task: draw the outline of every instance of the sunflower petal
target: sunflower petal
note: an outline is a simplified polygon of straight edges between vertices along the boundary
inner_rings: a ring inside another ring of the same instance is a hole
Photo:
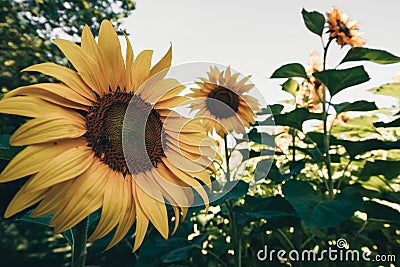
[[[20,87],[11,91],[4,96],[4,99],[11,97],[24,95],[29,96],[34,96],[53,103],[66,107],[83,110],[87,111],[87,106],[91,106],[92,102],[86,98],[77,93],[67,86],[63,84],[49,83],[42,83],[38,84]]]
[[[163,76],[165,76],[168,68],[170,68],[172,59],[172,44],[169,49],[162,59],[150,70],[150,75],[148,76],[153,76],[153,75],[162,71],[164,71],[165,75]]]
[[[85,127],[84,120],[80,119],[72,120],[67,117],[63,118],[36,118],[29,121],[16,130],[10,139],[10,144],[16,146],[20,146],[41,143],[60,140],[68,138],[75,138],[83,136],[87,131]]]
[[[57,79],[64,83],[77,93],[85,97],[90,100],[95,101],[96,97],[95,93],[94,93],[76,72],[66,67],[58,65],[54,63],[46,62],[48,63],[42,63],[31,66],[24,69],[21,71],[34,71],[39,72],[43,74],[48,75]]]
[[[63,111],[64,109],[39,98],[35,97],[27,96],[16,96],[18,97],[13,97],[2,99],[0,102],[0,113],[11,114],[29,117],[39,117],[44,115],[43,109],[44,111],[45,109],[47,114],[57,112]]]
[[[28,192],[27,186],[28,187],[27,183],[25,183],[23,187],[19,190],[10,203],[7,208],[4,215],[5,218],[8,218],[25,209],[35,204],[44,198],[48,189],[44,189],[33,192]]]
[[[134,54],[131,43],[126,35],[127,34],[124,34],[126,41],[127,45],[126,52],[126,65],[125,70],[126,68],[126,91],[130,92],[129,91],[133,88],[133,81],[132,72],[134,60]]]
[[[126,83],[126,73],[124,65],[124,61],[121,52],[121,46],[117,34],[109,20],[103,20],[101,24],[99,34],[98,41],[98,45],[103,55],[106,66],[106,70],[108,70],[108,76],[110,81],[110,85],[112,90],[116,90],[118,86],[125,89]]]
[[[134,252],[139,248],[143,241],[145,237],[147,230],[149,222],[149,220],[145,214],[143,210],[139,204],[139,202],[138,198],[135,192],[134,197],[135,195],[136,211],[136,233],[135,240],[133,248],[133,252]]]
[[[55,185],[50,188],[43,199],[40,203],[34,210],[31,214],[30,217],[36,218],[48,215],[54,212],[60,204],[73,182],[72,178],[71,180],[66,181]]]
[[[137,197],[139,201],[141,207],[144,213],[163,237],[166,239],[168,238],[168,230],[169,232],[168,223],[168,218],[167,214],[166,205],[163,200],[163,196],[159,188],[152,179],[149,179],[149,175],[146,171],[146,173],[138,173],[136,177],[136,184],[137,182],[136,191]]]
[[[143,50],[137,57],[132,66],[132,73],[131,75],[134,92],[136,92],[139,87],[149,78],[151,62],[153,51],[151,50]]]
[[[184,105],[189,103],[190,99],[190,98],[183,96],[174,96],[176,97],[165,100],[157,102],[154,106],[155,109],[159,109],[174,108],[178,106]]]
[[[82,32],[81,42],[81,46],[84,51],[91,55],[93,54],[93,58],[97,63],[101,70],[101,72],[104,77],[106,84],[109,84],[109,76],[107,72],[108,71],[104,69],[106,66],[103,57],[92,33],[87,25],[86,24]],[[107,86],[103,88],[101,88],[103,93],[106,93],[108,90]]]
[[[48,143],[28,146],[15,156],[8,164],[5,168],[0,175],[0,182],[7,182],[11,181],[39,172],[47,163],[51,159],[65,151],[75,146],[83,144],[81,140],[72,139],[68,139],[55,143]]]
[[[110,232],[117,225],[120,213],[122,209],[123,203],[124,179],[121,172],[114,172],[108,180],[104,188],[104,196],[102,210],[100,220],[95,230],[88,240],[91,241],[98,239],[104,236]]]
[[[113,178],[110,177],[112,172],[109,167],[98,160],[95,160],[93,164],[84,172],[78,177],[73,182],[56,211],[50,223],[51,226],[56,227],[55,232],[62,232],[70,228],[80,222],[90,214],[97,210],[101,207],[103,201],[104,189],[108,179]]]
[[[133,178],[128,176],[125,180],[124,193],[124,200],[127,204],[122,208],[121,215],[117,229],[111,241],[108,245],[106,249],[107,250],[114,246],[117,243],[127,234],[133,224],[135,220],[136,214],[136,208],[135,203],[133,197],[132,186]]]
[[[98,92],[96,93],[101,94],[106,86],[109,86],[105,82],[101,72],[101,70],[96,61],[86,52],[82,48],[75,44],[69,41],[61,39],[55,39],[54,42],[78,71],[78,72],[86,83],[91,87],[93,91]]]
[[[48,164],[41,169],[35,176],[26,183],[27,187],[32,191],[36,191],[44,189],[52,186],[56,184],[76,177],[80,175],[89,168],[92,163],[93,159],[93,152],[89,147],[85,146],[76,146],[65,151],[48,162]]]

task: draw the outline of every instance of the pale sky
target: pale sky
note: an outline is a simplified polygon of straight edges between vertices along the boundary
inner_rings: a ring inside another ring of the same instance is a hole
[[[360,30],[367,41],[366,47],[386,50],[396,55],[400,55],[400,36],[399,32],[400,22],[400,2],[395,0],[387,1],[310,1],[281,0],[277,1],[257,0],[248,1],[228,0],[203,0],[199,1],[189,0],[137,0],[136,10],[124,21],[123,26],[128,30],[135,53],[145,49],[155,49],[153,58],[158,61],[172,42],[173,48],[173,66],[189,62],[204,61],[228,65],[246,75],[252,75],[252,81],[262,93],[269,104],[292,97],[279,89],[284,80],[268,79],[274,70],[284,64],[292,62],[307,64],[312,50],[322,53],[322,47],[318,36],[308,31],[303,22],[301,14],[302,7],[309,11],[317,10],[323,14],[335,5],[350,16],[350,20],[357,20],[361,22]],[[334,100],[352,101],[358,99],[376,100],[381,107],[397,103],[393,98],[376,96],[365,91],[368,89],[393,81],[394,76],[400,72],[400,64],[382,65],[367,63],[366,68],[372,80],[362,85],[336,95]],[[328,68],[336,66],[348,48],[339,49],[337,45],[333,45],[328,56]]]

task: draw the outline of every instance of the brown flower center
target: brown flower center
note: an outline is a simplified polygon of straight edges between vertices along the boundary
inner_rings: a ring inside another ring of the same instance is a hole
[[[350,38],[352,37],[352,36],[349,29],[348,28],[344,23],[341,22],[343,21],[337,20],[337,23],[339,27],[341,33],[342,31],[345,35],[346,36]]]
[[[239,96],[233,91],[222,86],[218,86],[209,93],[206,100],[206,106],[209,111],[217,118],[228,118],[234,116],[238,110],[239,104]]]
[[[86,117],[86,126],[87,132],[85,136],[96,157],[108,165],[114,170],[121,172],[125,175],[129,173],[135,174],[141,172],[152,169],[157,163],[161,161],[161,157],[165,157],[163,147],[165,140],[165,132],[158,112],[153,109],[151,105],[132,93],[121,92],[119,90],[113,93],[109,93],[100,98],[90,109]],[[125,119],[125,114],[127,110],[131,114],[127,114],[127,119]]]

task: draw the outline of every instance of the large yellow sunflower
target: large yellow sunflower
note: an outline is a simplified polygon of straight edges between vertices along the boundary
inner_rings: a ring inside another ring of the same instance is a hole
[[[349,21],[349,18],[347,14],[342,14],[338,8],[335,6],[331,8],[331,13],[326,13],[328,20],[328,30],[330,34],[330,39],[336,39],[337,43],[343,47],[344,45],[348,44],[352,46],[352,47],[356,46],[360,47],[365,44],[366,41],[360,37],[361,33],[359,31],[358,26],[361,24],[357,21]]]
[[[25,116],[33,118],[20,127],[11,137],[10,143],[15,146],[26,146],[8,165],[0,175],[0,182],[6,182],[26,177],[30,177],[10,203],[4,216],[9,217],[33,205],[38,204],[31,216],[36,217],[53,214],[50,224],[58,234],[76,225],[90,214],[101,208],[101,216],[96,229],[90,237],[90,241],[101,238],[115,229],[115,233],[107,249],[113,246],[123,238],[131,227],[136,222],[135,250],[139,247],[145,236],[150,221],[165,239],[169,234],[169,222],[165,200],[172,206],[175,216],[175,230],[194,198],[192,188],[196,190],[207,205],[208,197],[201,184],[210,185],[209,170],[215,171],[212,158],[216,152],[211,146],[213,142],[196,120],[189,120],[169,109],[185,103],[187,97],[177,96],[184,88],[176,79],[164,77],[171,64],[172,53],[171,48],[155,66],[151,67],[152,50],[144,50],[135,58],[128,38],[125,64],[117,35],[110,22],[105,20],[101,25],[97,44],[89,28],[85,25],[80,46],[68,41],[59,39],[54,41],[77,71],[52,63],[43,63],[29,67],[23,71],[34,71],[57,78],[62,83],[43,83],[20,87],[6,94],[0,102],[0,112]]]
[[[257,99],[251,96],[245,94],[254,87],[254,84],[245,84],[250,79],[250,75],[237,82],[240,73],[232,74],[230,67],[221,72],[216,66],[211,68],[207,74],[208,78],[200,78],[202,82],[195,82],[200,88],[190,88],[194,92],[186,95],[195,98],[191,105],[191,111],[200,109],[195,116],[203,118],[203,124],[207,131],[212,132],[214,128],[217,134],[222,137],[233,130],[237,133],[245,133],[245,127],[248,127],[255,122],[255,116],[254,111],[259,111],[259,105]]]

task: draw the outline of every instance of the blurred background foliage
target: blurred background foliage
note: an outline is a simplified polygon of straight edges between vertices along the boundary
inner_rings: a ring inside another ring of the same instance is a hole
[[[241,147],[242,139],[230,135],[231,172],[241,179],[231,192],[212,204],[207,215],[202,207],[192,208],[176,233],[166,241],[153,228],[149,229],[144,244],[137,252],[131,254],[133,232],[111,250],[102,253],[112,234],[88,245],[87,266],[262,266],[378,266],[377,262],[301,262],[281,261],[276,257],[271,261],[261,262],[256,255],[266,244],[270,250],[313,250],[317,252],[335,246],[338,238],[345,238],[351,250],[370,251],[374,255],[394,255],[400,251],[400,142],[400,83],[390,81],[380,87],[370,89],[372,93],[388,95],[398,99],[398,105],[380,109],[371,101],[361,100],[339,103],[317,99],[314,94],[325,88],[331,98],[340,91],[367,81],[370,77],[359,61],[367,61],[383,64],[400,63],[400,58],[384,51],[365,48],[353,48],[347,52],[342,62],[354,62],[356,67],[326,70],[319,68],[314,55],[310,65],[293,63],[282,66],[273,73],[271,78],[283,79],[282,89],[293,96],[286,103],[273,105],[259,113],[261,118],[248,134],[249,143]],[[132,1],[1,1],[0,32],[7,37],[0,40],[0,86],[3,94],[14,88],[46,78],[19,72],[23,68],[36,63],[48,61],[64,63],[62,56],[49,40],[61,33],[59,29],[72,38],[79,36],[85,22],[96,32],[102,18],[113,18],[118,26],[118,19],[126,16],[135,8]],[[0,216],[0,238],[1,266],[68,266],[70,259],[69,232],[56,236],[46,224],[49,218],[43,218],[32,223],[27,214],[22,213],[6,221]],[[323,38],[324,14],[302,11],[307,29]],[[24,181],[0,184],[0,214]],[[7,136],[0,136],[0,170],[20,148],[9,147]],[[24,119],[1,115],[1,134],[10,134],[22,123]],[[272,122],[276,124],[275,135],[261,126]],[[96,213],[92,216],[89,232],[93,230],[98,220]],[[397,262],[383,263],[382,266],[398,266],[400,255],[396,254]],[[323,104],[331,108],[324,111]],[[225,193],[222,183],[220,193]],[[270,171],[265,167],[271,165]]]

